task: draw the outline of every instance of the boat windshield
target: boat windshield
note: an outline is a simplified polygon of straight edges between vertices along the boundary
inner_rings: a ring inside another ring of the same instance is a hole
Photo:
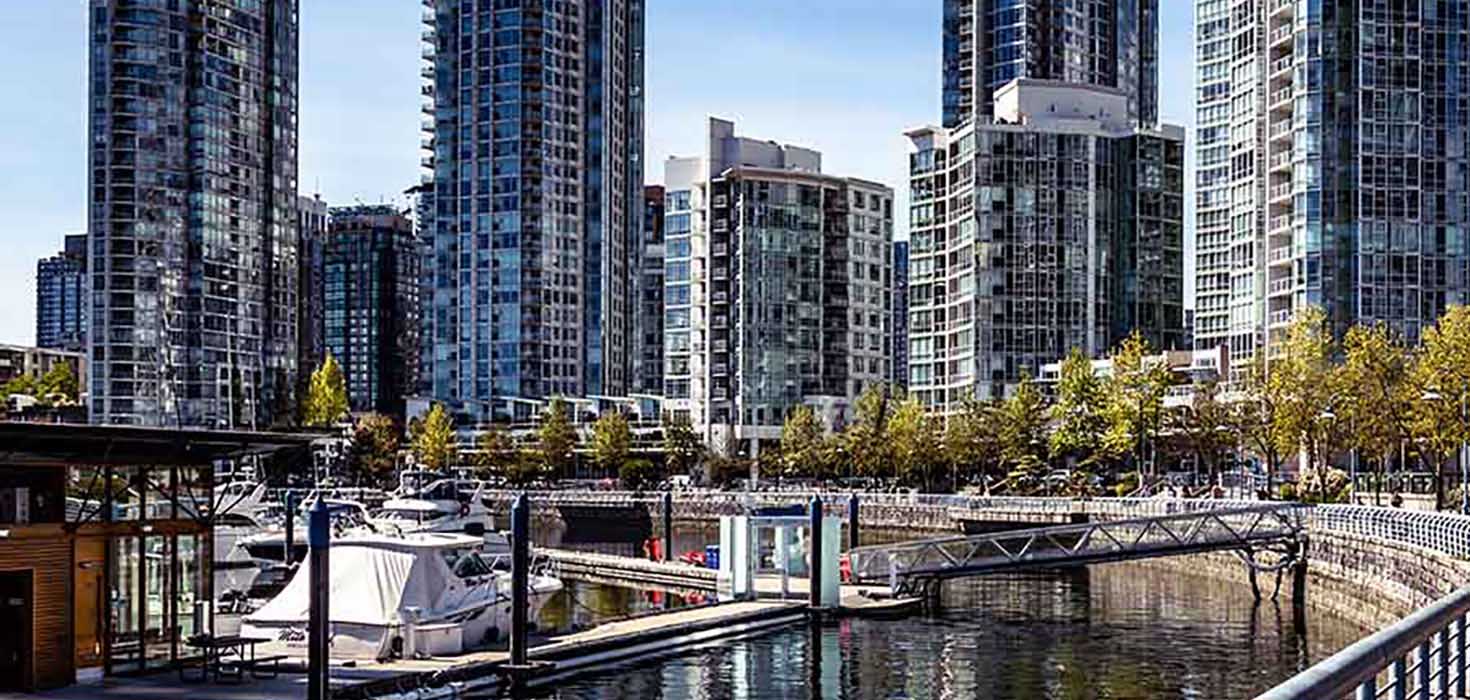
[[[401,508],[385,508],[378,511],[376,515],[377,519],[413,522],[424,522],[438,519],[447,516],[445,512],[437,510],[426,510]]]
[[[446,550],[442,554],[456,576],[460,578],[467,578],[490,575],[494,571],[493,567],[483,559],[478,552]]]

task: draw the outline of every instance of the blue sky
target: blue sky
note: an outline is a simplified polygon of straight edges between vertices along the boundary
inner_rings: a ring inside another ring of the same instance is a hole
[[[649,180],[660,181],[665,157],[699,153],[706,115],[736,119],[741,134],[810,146],[823,151],[826,171],[887,182],[905,200],[906,128],[939,121],[940,0],[648,0],[647,117]],[[59,250],[62,234],[84,231],[86,216],[86,2],[82,0],[0,0],[0,102],[0,211],[4,211],[6,251],[0,265],[0,342],[31,343],[34,339],[34,272],[36,259]],[[302,0],[300,184],[303,194],[317,192],[333,203],[389,201],[418,180],[420,4],[409,0]],[[1190,1],[1161,1],[1161,115],[1167,121],[1193,126]]]

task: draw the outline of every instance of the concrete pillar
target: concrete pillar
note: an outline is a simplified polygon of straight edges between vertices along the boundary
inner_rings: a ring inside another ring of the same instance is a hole
[[[820,496],[813,496],[810,503],[810,535],[808,543],[809,563],[809,607],[814,613],[822,608],[822,573],[821,559],[823,536],[823,506]]]
[[[330,696],[329,676],[330,638],[330,590],[329,563],[330,541],[330,512],[324,500],[318,498],[309,513],[308,534],[310,579],[308,635],[308,700],[327,700]]]
[[[528,659],[528,595],[530,558],[529,553],[529,519],[530,503],[528,497],[523,493],[517,496],[511,508],[512,588],[511,594],[512,612],[510,642],[510,662],[512,666],[526,667]]]

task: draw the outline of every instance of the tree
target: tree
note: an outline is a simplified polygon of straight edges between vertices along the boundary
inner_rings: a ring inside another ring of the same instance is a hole
[[[1451,306],[1435,326],[1424,331],[1421,347],[1414,359],[1410,372],[1410,390],[1409,431],[1419,445],[1422,452],[1431,458],[1442,483],[1445,469],[1455,452],[1470,436],[1465,413],[1470,401],[1470,306]]]
[[[1141,334],[1136,331],[1121,343],[1112,356],[1112,375],[1107,385],[1109,398],[1108,404],[1109,428],[1106,441],[1108,449],[1118,454],[1124,454],[1131,450],[1134,456],[1134,467],[1141,471],[1144,467],[1146,442],[1161,424],[1164,398],[1171,381],[1166,365],[1150,357],[1152,350]]]
[[[345,380],[340,366],[333,356],[328,354],[319,367],[313,372],[303,409],[303,421],[305,425],[313,427],[324,427],[336,424],[348,415],[349,409]]]
[[[1055,402],[1051,409],[1051,418],[1055,427],[1050,436],[1050,455],[1054,458],[1065,458],[1069,464],[1088,469],[1095,469],[1098,465],[1115,458],[1106,440],[1109,425],[1106,384],[1095,374],[1091,361],[1080,349],[1074,348],[1062,363]]]
[[[573,466],[574,453],[578,440],[577,432],[571,422],[566,402],[559,398],[553,398],[547,408],[538,431],[538,450],[545,468],[553,478],[568,474]]]
[[[932,490],[935,472],[942,466],[943,453],[940,428],[917,400],[910,396],[899,403],[889,422],[888,431],[896,475],[903,481],[922,485],[926,491]]]
[[[593,426],[592,437],[592,447],[593,459],[604,472],[611,474],[617,474],[630,454],[632,442],[632,432],[626,417],[619,411],[610,411],[601,415]]]
[[[512,437],[502,428],[493,424],[485,426],[476,439],[473,461],[482,477],[499,476],[505,479],[521,458]]]
[[[1267,479],[1267,497],[1275,497],[1275,477],[1279,470],[1283,458],[1278,435],[1279,423],[1276,419],[1277,406],[1282,402],[1277,394],[1278,388],[1267,380],[1265,351],[1257,353],[1248,369],[1244,372],[1239,393],[1234,399],[1226,402],[1228,409],[1226,416],[1237,443],[1255,452],[1264,463]]]
[[[788,476],[804,475],[816,477],[821,474],[823,463],[824,429],[811,406],[802,405],[794,408],[787,417],[783,425],[780,440],[780,457],[784,474]]]
[[[994,404],[982,402],[966,396],[961,402],[959,411],[949,416],[945,424],[943,439],[944,460],[952,467],[953,488],[958,492],[962,477],[987,476],[986,472],[998,465],[1001,455],[999,435],[1000,427],[997,416],[998,410]]]
[[[1234,428],[1232,407],[1220,400],[1220,390],[1216,381],[1205,381],[1194,386],[1192,395],[1186,404],[1166,413],[1166,426],[1183,441],[1187,449],[1204,469],[1211,484],[1215,484],[1220,462],[1234,451],[1239,442]]]
[[[867,385],[856,402],[856,416],[854,421],[843,433],[845,448],[853,468],[857,473],[868,476],[882,476],[887,473],[892,460],[892,453],[887,434],[891,399],[888,386],[880,383]]]
[[[1326,468],[1341,421],[1335,411],[1338,407],[1337,373],[1332,361],[1333,343],[1325,322],[1325,314],[1319,307],[1306,307],[1293,320],[1276,356],[1272,361],[1267,381],[1279,402],[1274,416],[1277,426],[1274,432],[1281,452],[1289,453],[1299,448],[1305,450],[1306,460],[1305,468]],[[1325,489],[1326,480],[1319,480]],[[1320,497],[1326,499],[1328,494],[1322,493]]]
[[[428,469],[442,470],[450,466],[456,455],[456,444],[453,421],[441,403],[434,403],[420,423],[416,424],[416,434],[412,435],[412,450],[419,464]]]
[[[1409,373],[1411,369],[1410,355],[1398,337],[1381,323],[1370,326],[1357,325],[1349,329],[1343,343],[1344,360],[1338,371],[1341,421],[1348,427],[1347,444],[1372,463],[1379,482],[1386,463],[1398,452],[1409,433],[1408,418],[1411,408]],[[1436,489],[1437,503],[1442,502],[1442,486]]]
[[[1029,377],[1023,374],[1015,392],[1003,405],[1001,411],[1001,427],[999,432],[1002,464],[1007,471],[1007,480],[1013,488],[1024,490],[1038,488],[1046,466],[1045,457],[1047,449],[1046,423],[1047,419],[1044,398]]]
[[[349,453],[356,473],[360,480],[375,485],[387,483],[392,479],[397,463],[397,453],[400,447],[400,433],[392,418],[378,413],[369,413],[359,419],[354,429]]]
[[[673,472],[683,474],[688,472],[697,465],[706,452],[705,447],[693,429],[686,415],[666,412],[663,417],[663,445],[667,468]]]
[[[36,384],[34,393],[44,405],[74,405],[78,402],[79,394],[78,382],[70,362],[61,361],[54,364]]]
[[[618,477],[624,488],[636,491],[642,490],[655,484],[659,478],[655,466],[650,460],[642,458],[623,461],[618,470]]]

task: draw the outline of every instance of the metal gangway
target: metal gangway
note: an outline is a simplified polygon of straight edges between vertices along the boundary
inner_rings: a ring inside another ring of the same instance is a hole
[[[975,535],[943,537],[855,548],[849,552],[852,581],[857,583],[886,584],[898,594],[934,593],[936,583],[949,579],[1041,568],[1060,568],[1215,551],[1239,551],[1249,557],[1264,551],[1277,551],[1285,560],[1294,561],[1300,557],[1309,507],[1298,504],[1277,504],[1252,507],[1186,511],[1130,519],[1112,520]]]

